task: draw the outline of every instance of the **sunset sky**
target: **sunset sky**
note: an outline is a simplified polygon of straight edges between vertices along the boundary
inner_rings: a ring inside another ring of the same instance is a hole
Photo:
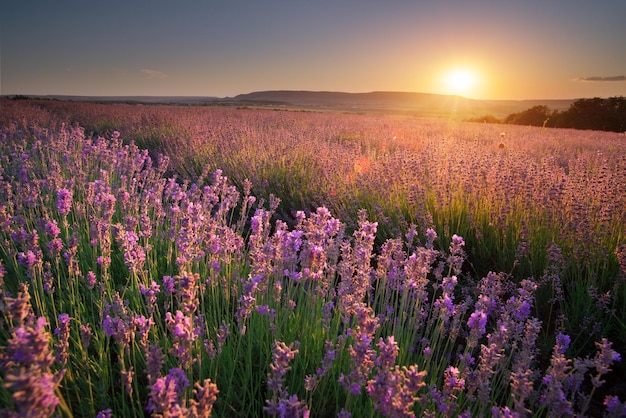
[[[116,96],[142,95],[163,96],[208,96],[229,97],[258,90],[301,90],[353,92],[400,91],[457,94],[476,99],[564,99],[588,97],[626,96],[626,0],[483,0],[404,1],[344,0],[327,1],[237,0],[135,0],[77,1],[23,0],[1,2],[0,11],[0,94]]]

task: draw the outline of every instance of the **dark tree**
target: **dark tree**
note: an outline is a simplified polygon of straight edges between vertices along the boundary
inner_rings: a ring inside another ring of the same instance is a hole
[[[550,119],[552,114],[548,107],[543,105],[538,105],[526,110],[519,113],[510,114],[504,119],[504,123],[521,125],[540,126],[546,126],[546,124]]]
[[[626,99],[623,97],[613,97],[606,99],[601,98],[581,99],[577,100],[565,111],[560,114],[558,118],[558,127],[599,130],[621,132],[626,131]]]
[[[601,98],[578,99],[564,112],[550,111],[547,106],[539,105],[522,112],[508,115],[503,121],[503,123],[522,125],[540,126],[594,130],[626,132],[626,97],[613,97],[605,99]]]

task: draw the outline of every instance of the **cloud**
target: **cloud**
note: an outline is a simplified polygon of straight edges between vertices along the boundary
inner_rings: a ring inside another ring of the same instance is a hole
[[[575,79],[576,81],[591,82],[603,82],[610,81],[608,82],[615,81],[626,81],[626,76],[624,75],[618,75],[620,76],[615,76],[603,77],[599,76],[583,77],[579,77]]]
[[[160,71],[149,69],[141,69],[140,71],[142,75],[143,78],[150,79],[157,79],[166,78],[167,76],[168,75]]]

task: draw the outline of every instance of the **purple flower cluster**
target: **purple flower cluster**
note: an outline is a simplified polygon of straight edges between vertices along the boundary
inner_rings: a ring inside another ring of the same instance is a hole
[[[156,304],[157,300],[157,297],[160,292],[160,286],[153,279],[149,287],[148,287],[143,284],[140,285],[140,291],[144,298],[147,309],[150,315],[154,314],[157,308]]]
[[[354,239],[354,246],[351,246],[348,242],[344,242],[341,247],[341,260],[338,266],[338,272],[341,278],[338,290],[339,307],[343,314],[344,322],[355,312],[362,310],[361,304],[365,299],[367,293],[371,291],[371,260],[373,257],[373,247],[377,226],[377,222],[370,222],[366,220],[366,211],[360,211],[359,216],[359,228],[353,233]]]
[[[376,356],[376,352],[372,347],[374,335],[379,326],[379,320],[374,314],[371,308],[362,303],[355,303],[351,308],[356,322],[355,327],[347,330],[346,336],[351,337],[352,342],[348,347],[348,351],[352,366],[348,374],[340,374],[339,381],[352,395],[359,395],[362,389],[366,384],[375,362]]]
[[[395,364],[399,349],[392,335],[385,340],[380,339],[378,345],[380,353],[375,362],[377,371],[375,377],[368,381],[366,390],[372,401],[376,410],[385,416],[394,417],[415,417],[413,410],[415,403],[422,399],[417,394],[425,385],[424,379],[427,373],[426,371],[418,371],[416,366],[405,367],[401,368]]]
[[[68,215],[71,209],[72,203],[73,194],[69,189],[64,188],[57,190],[57,194],[56,207],[60,214],[64,217]]]
[[[553,416],[569,416],[573,415],[573,406],[571,400],[567,399],[566,389],[564,385],[572,368],[571,360],[566,358],[565,354],[570,342],[569,336],[560,334],[557,337],[557,341],[554,347],[550,366],[547,371],[547,373],[543,378],[542,383],[546,388],[542,398],[542,403],[548,405]]]
[[[133,315],[133,323],[135,327],[136,331],[135,333],[138,340],[139,345],[145,352],[148,348],[149,336],[151,329],[155,324],[155,323],[151,316],[147,318],[141,315]]]
[[[206,418],[210,416],[219,391],[216,384],[211,382],[211,379],[205,379],[202,385],[196,382],[193,391],[194,398],[189,400],[190,405],[189,408],[189,416],[191,417]]]
[[[124,256],[124,262],[132,273],[138,273],[143,270],[146,259],[146,253],[149,248],[141,245],[139,236],[133,230],[125,230],[123,226],[118,224],[113,226],[116,232],[115,237],[116,241],[122,248]]]
[[[199,337],[194,326],[193,320],[191,316],[187,316],[178,309],[173,316],[170,312],[166,312],[165,320],[172,337],[172,347],[170,351],[178,360],[178,363],[187,367],[192,363],[192,353],[191,346],[194,341]]]
[[[452,241],[450,245],[450,254],[447,260],[448,265],[449,265],[452,272],[457,275],[461,273],[462,269],[462,265],[466,257],[464,250],[465,242],[463,238],[455,234],[452,237]]]
[[[49,347],[51,338],[50,333],[45,329],[49,325],[44,317],[34,318],[27,298],[18,294],[18,298],[14,299],[4,296],[6,313],[10,311],[13,324],[7,344],[0,353],[0,374],[4,382],[4,386],[11,395],[12,404],[10,408],[0,409],[0,414],[11,416],[45,417],[53,415],[60,400],[56,391],[65,373],[64,369],[53,373],[52,368],[55,358]]]
[[[266,400],[267,405],[264,409],[269,415],[278,415],[281,417],[309,417],[309,411],[304,402],[298,400],[297,395],[289,395],[287,388],[284,386],[285,380],[285,376],[291,368],[289,364],[295,357],[298,352],[299,342],[295,341],[288,346],[282,341],[275,341],[272,352],[272,361],[270,364],[270,371],[267,376],[268,380],[268,388],[272,393],[271,398]]]
[[[127,351],[130,350],[130,345],[131,341],[134,337],[135,328],[131,314],[128,309],[128,300],[123,301],[118,293],[114,293],[112,302],[105,305],[102,314],[102,321],[101,325],[104,331],[105,337],[112,337],[119,345],[119,346]]]
[[[189,381],[184,372],[178,368],[174,368],[169,371],[168,375],[162,377],[158,377],[150,387],[150,391],[148,405],[146,409],[153,415],[162,416],[186,416],[187,412],[183,402],[183,397],[185,389],[189,386]]]
[[[33,278],[36,273],[40,270],[43,264],[43,254],[39,244],[39,235],[36,229],[30,232],[22,229],[12,234],[12,238],[23,246],[24,250],[17,253],[17,258],[18,264],[24,267],[28,278]]]
[[[256,294],[260,285],[263,280],[261,276],[250,276],[246,281],[242,280],[243,284],[243,289],[242,294],[238,300],[239,306],[235,315],[236,318],[239,324],[240,333],[245,334],[246,327],[245,322],[253,311],[256,300]]]
[[[54,334],[58,339],[56,347],[57,352],[56,359],[61,366],[65,366],[69,356],[69,352],[70,322],[71,319],[69,315],[65,313],[63,313],[58,316],[58,328],[54,329]]]

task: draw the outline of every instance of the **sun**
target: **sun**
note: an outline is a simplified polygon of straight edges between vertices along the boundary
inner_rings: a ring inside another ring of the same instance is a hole
[[[443,77],[443,83],[447,94],[451,94],[464,96],[472,93],[477,81],[477,77],[474,71],[468,68],[455,68],[445,73]]]

